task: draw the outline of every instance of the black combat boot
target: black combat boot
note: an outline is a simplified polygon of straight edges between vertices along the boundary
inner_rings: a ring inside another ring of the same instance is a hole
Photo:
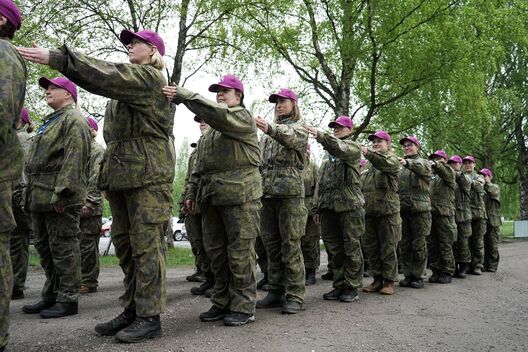
[[[186,280],[190,282],[202,282],[206,281],[206,278],[204,274],[201,269],[196,268],[196,270],[193,274],[186,277]]]
[[[399,281],[399,286],[402,287],[410,287],[411,282],[413,281],[413,277],[409,276],[406,276],[405,278]]]
[[[351,287],[348,287],[344,289],[339,297],[339,300],[342,302],[352,302],[357,301],[359,300],[359,296],[357,291],[356,289]]]
[[[306,269],[305,281],[305,285],[311,285],[316,284],[316,280],[315,269]]]
[[[334,288],[334,289],[327,293],[323,294],[323,298],[326,300],[339,300],[339,299],[343,292],[343,288]]]
[[[328,272],[320,276],[324,280],[333,281],[334,277],[333,272],[329,270]]]
[[[370,270],[370,268],[368,262],[367,263],[365,260],[364,265],[363,277],[371,277]]]
[[[213,288],[214,286],[214,282],[213,280],[208,278],[208,279],[204,282],[198,287],[194,287],[190,290],[193,295],[205,295],[206,291]]]
[[[438,283],[438,281],[440,274],[438,271],[433,270],[431,275],[428,280],[431,283]]]
[[[409,287],[417,289],[421,289],[424,288],[424,283],[422,278],[413,278],[413,279],[409,285]]]
[[[227,315],[223,318],[223,321],[224,325],[229,326],[239,326],[244,325],[250,322],[254,322],[256,317],[252,314],[243,313],[239,312],[234,312]]]
[[[268,276],[267,271],[265,274],[264,272],[264,276],[257,284],[257,288],[258,290],[262,290],[264,285],[267,285],[268,283]]]
[[[125,310],[119,315],[115,318],[105,323],[100,323],[95,326],[95,331],[99,334],[103,336],[112,336],[121,330],[127,327],[135,321],[136,315],[135,311],[129,311]]]
[[[282,309],[282,314],[296,314],[304,310],[304,306],[303,303],[295,302],[297,301],[288,300],[283,304]]]
[[[465,263],[458,263],[458,269],[456,273],[455,272],[455,277],[458,278],[462,279],[466,278],[467,270],[467,264]]]
[[[155,316],[147,317],[136,317],[134,321],[127,327],[119,331],[115,336],[117,340],[122,342],[129,343],[136,343],[161,335],[161,328],[160,315]]]
[[[214,288],[215,287],[211,288],[205,291],[204,295],[206,298],[210,298],[214,295],[215,291]]]
[[[37,314],[41,312],[42,310],[47,309],[53,306],[57,302],[53,301],[41,301],[37,303],[32,305],[25,305],[21,308],[24,313],[31,314]]]
[[[216,321],[222,319],[227,315],[230,314],[230,311],[225,309],[220,308],[214,305],[209,309],[209,310],[199,315],[200,320],[204,322],[211,322]]]
[[[272,290],[270,290],[267,295],[266,297],[261,300],[258,300],[256,304],[256,308],[267,308],[282,307],[285,302],[285,297],[284,292],[280,291]]]
[[[40,316],[43,318],[58,318],[72,315],[76,315],[78,312],[78,302],[57,302],[52,307],[40,311]]]
[[[439,276],[437,281],[435,282],[442,284],[446,284],[451,283],[451,276],[450,274],[442,273]]]

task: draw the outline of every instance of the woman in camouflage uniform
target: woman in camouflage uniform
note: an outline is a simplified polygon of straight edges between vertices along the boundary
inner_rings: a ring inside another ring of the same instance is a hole
[[[502,224],[502,220],[500,214],[500,189],[498,185],[491,182],[493,178],[493,174],[491,170],[487,168],[479,170],[479,174],[483,176],[485,181],[484,189],[486,193],[484,197],[487,215],[487,229],[484,238],[484,254],[483,271],[492,272],[497,272],[500,257],[498,249],[498,243],[500,240],[500,227]]]

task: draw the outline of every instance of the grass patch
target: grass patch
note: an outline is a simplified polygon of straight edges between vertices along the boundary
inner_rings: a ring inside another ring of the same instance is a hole
[[[513,239],[514,233],[514,222],[512,221],[504,221],[500,229],[502,238],[506,238]]]
[[[176,248],[168,248],[166,258],[166,263],[168,268],[183,266],[194,266],[194,257],[190,248],[174,247]],[[115,256],[100,256],[100,265],[103,267],[118,267],[119,263],[119,259]],[[29,261],[31,266],[40,266],[40,260],[38,254],[32,245],[30,248],[30,256]]]

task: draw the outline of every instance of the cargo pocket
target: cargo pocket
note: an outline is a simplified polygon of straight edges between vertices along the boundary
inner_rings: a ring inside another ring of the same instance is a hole
[[[211,181],[211,187],[214,191],[212,193],[211,200],[211,204],[215,206],[228,205],[237,205],[241,204],[245,202],[245,187],[244,183],[240,180],[233,180],[225,178],[212,177],[210,183]]]
[[[122,154],[120,155],[112,155],[108,161],[108,186],[110,190],[121,190],[141,187],[145,176],[145,156],[140,154],[135,155],[127,154]]]

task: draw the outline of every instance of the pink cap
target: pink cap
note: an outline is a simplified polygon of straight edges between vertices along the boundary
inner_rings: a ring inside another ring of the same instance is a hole
[[[94,129],[97,133],[98,129],[98,124],[96,120],[93,117],[89,116],[87,118],[87,122],[90,128]]]
[[[280,88],[279,92],[274,94],[270,95],[268,100],[272,103],[276,103],[279,98],[289,99],[294,101],[298,101],[298,97],[296,93],[292,90],[288,88]]]
[[[222,78],[217,84],[213,84],[207,89],[211,92],[218,92],[220,89],[225,88],[229,88],[236,89],[243,93],[244,91],[244,87],[241,81],[234,75],[230,75],[230,74],[222,77]]]
[[[20,11],[16,5],[12,0],[0,0],[0,14],[4,16],[17,30],[21,28],[22,19]]]
[[[351,130],[353,127],[353,123],[350,117],[348,116],[339,116],[336,120],[329,123],[328,126],[329,128],[333,128],[337,125],[350,128]]]
[[[367,162],[366,159],[360,159],[359,164],[360,167],[364,167],[365,166]]]
[[[75,84],[66,78],[64,77],[59,77],[52,79],[51,80],[45,77],[41,77],[38,82],[41,87],[45,89],[47,89],[50,84],[51,84],[66,90],[67,91],[71,94],[75,102],[77,101],[77,88]]]
[[[462,158],[458,155],[453,155],[448,161],[448,163],[461,163],[463,162]]]
[[[476,159],[472,156],[468,155],[469,156],[465,156],[463,159],[463,163],[465,161],[469,161],[475,163],[476,163]]]
[[[408,136],[401,139],[400,138],[399,144],[403,145],[406,142],[404,141],[409,141],[413,143],[419,147],[420,146],[420,142],[416,136]]]
[[[443,150],[438,150],[436,151],[430,155],[429,154],[429,159],[433,159],[435,157],[440,157],[448,161],[448,157],[447,153]]]
[[[482,168],[484,169],[481,169],[478,173],[486,176],[493,177],[492,171],[491,170],[487,168]]]
[[[30,121],[29,111],[26,108],[22,108],[21,113],[21,120],[25,123],[23,124],[28,124]]]
[[[165,55],[165,47],[163,39],[155,32],[151,30],[146,29],[141,31],[135,32],[125,29],[120,34],[120,40],[124,45],[128,45],[135,38],[148,43],[156,47],[158,51],[162,56]]]
[[[391,136],[386,132],[382,130],[378,130],[380,131],[376,131],[375,133],[368,136],[368,140],[371,141],[375,138],[379,138],[383,140],[385,140],[390,143],[391,141]]]

